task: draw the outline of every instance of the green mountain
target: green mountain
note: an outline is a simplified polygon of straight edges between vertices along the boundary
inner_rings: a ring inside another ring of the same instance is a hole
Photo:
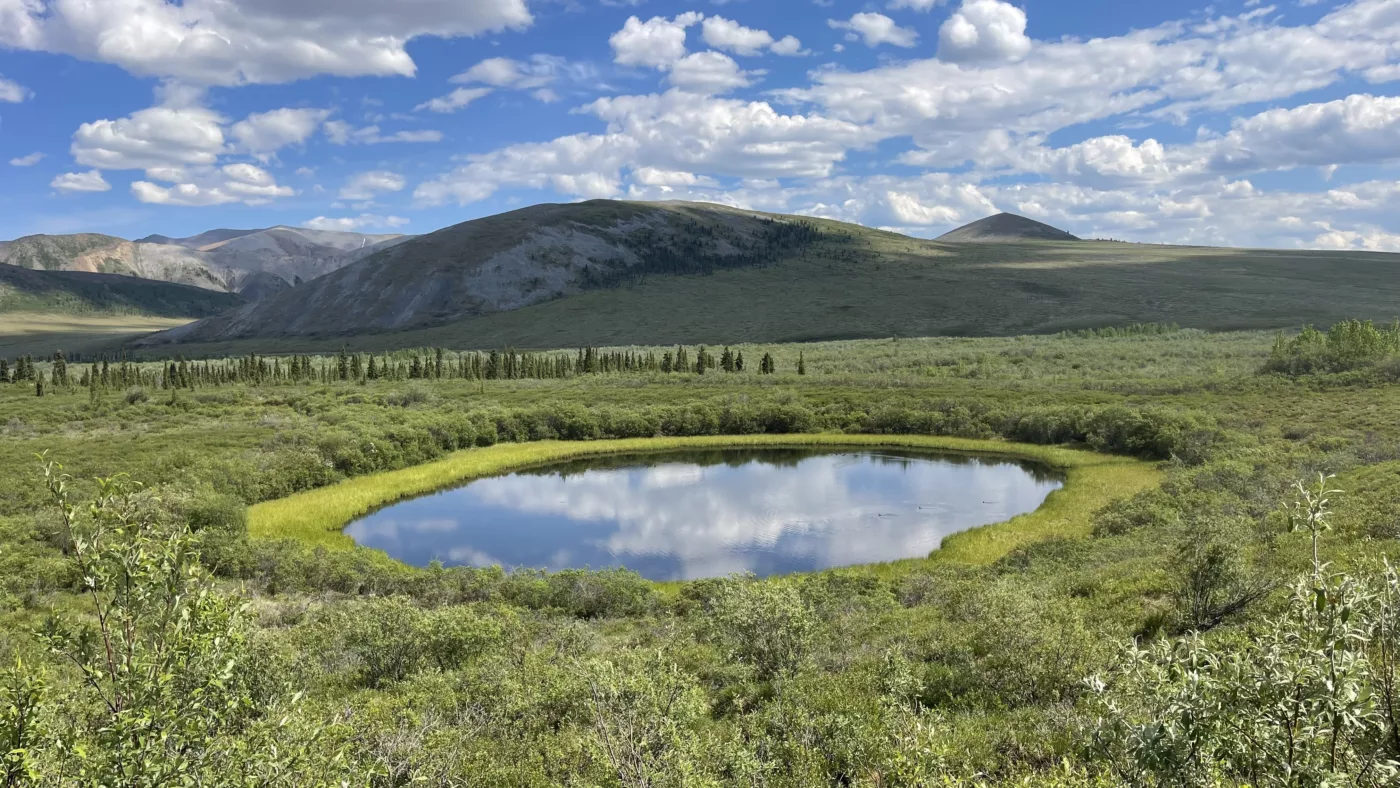
[[[938,241],[950,243],[985,242],[1012,242],[1030,240],[1073,241],[1081,240],[1075,236],[1052,226],[1018,215],[1007,213],[1000,213],[960,227],[939,237]]]
[[[0,312],[32,312],[74,314],[124,314],[179,318],[207,317],[247,303],[241,296],[184,285],[113,274],[35,270],[0,263]]]
[[[759,213],[706,204],[594,201],[563,205],[542,205],[472,221],[408,240],[303,285],[222,315],[153,335],[143,345],[198,344],[180,352],[360,348],[430,345],[478,348],[801,340],[938,335],[1015,335],[1156,321],[1206,329],[1282,328],[1306,322],[1325,324],[1347,317],[1392,318],[1400,295],[1400,256],[1379,253],[1201,248],[1086,241],[1020,217],[996,217],[951,237],[981,242],[925,240],[833,221]]]

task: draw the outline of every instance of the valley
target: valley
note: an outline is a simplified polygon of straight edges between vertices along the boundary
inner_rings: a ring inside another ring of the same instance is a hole
[[[1134,738],[1159,726],[1163,691],[1204,721],[1269,718],[1246,693],[1285,682],[1260,672],[1262,645],[1317,631],[1316,592],[1353,612],[1333,645],[1378,689],[1387,675],[1394,578],[1379,560],[1400,560],[1400,328],[1383,323],[1395,301],[1394,255],[1156,246],[1066,238],[1024,218],[1001,215],[932,241],[843,224],[698,205],[595,202],[531,208],[411,239],[261,298],[116,274],[0,267],[9,276],[0,334],[0,653],[43,671],[0,670],[0,688],[44,686],[17,696],[39,725],[23,734],[40,773],[69,757],[52,743],[73,738],[118,753],[76,665],[103,665],[79,630],[40,629],[50,617],[102,629],[89,604],[191,650],[195,663],[164,663],[180,681],[204,682],[214,668],[246,714],[229,724],[176,694],[141,695],[139,708],[192,715],[244,764],[295,751],[287,785],[381,784],[392,771],[431,784],[560,785],[559,769],[593,784],[620,785],[599,734],[639,725],[666,755],[648,774],[725,784],[742,769],[762,768],[764,786],[844,785],[865,774],[872,784],[1086,788],[1127,785],[1142,759]],[[1360,700],[1350,758],[1385,756],[1388,720],[1380,688]],[[124,577],[219,637],[199,638],[106,583],[85,594],[81,576]],[[1236,672],[1189,691],[1152,671],[1183,671],[1183,643]],[[1278,659],[1320,677],[1325,658],[1281,645]],[[1328,682],[1289,682],[1290,690],[1333,699]]]

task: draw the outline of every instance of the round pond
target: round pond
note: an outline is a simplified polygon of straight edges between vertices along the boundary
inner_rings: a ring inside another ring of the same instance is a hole
[[[549,569],[624,566],[654,580],[696,579],[749,571],[760,576],[925,556],[949,534],[1035,510],[1062,483],[1058,475],[1040,466],[1015,461],[904,450],[766,448],[693,451],[593,458],[474,480],[462,486],[391,505],[349,524],[345,532],[363,546],[381,549],[405,563],[545,568]]]

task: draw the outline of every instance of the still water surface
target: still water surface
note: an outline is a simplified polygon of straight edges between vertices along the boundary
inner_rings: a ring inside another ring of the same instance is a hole
[[[435,559],[450,565],[562,568],[624,566],[655,580],[692,579],[749,571],[759,576],[924,556],[950,534],[1033,511],[1061,482],[1058,476],[1038,466],[1011,461],[899,450],[732,449],[594,458],[475,480],[465,485],[389,506],[350,524],[345,531],[360,544],[384,550],[401,561],[422,566]]]

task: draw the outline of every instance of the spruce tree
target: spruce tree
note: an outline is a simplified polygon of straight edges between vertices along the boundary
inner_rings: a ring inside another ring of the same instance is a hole
[[[664,352],[660,364],[660,371],[663,373],[671,373],[673,366],[672,354],[668,351]]]
[[[704,374],[706,367],[705,358],[706,352],[704,346],[700,346],[697,352],[697,357],[694,370],[697,374]]]
[[[10,382],[10,369],[8,359],[0,357],[0,383],[6,383]]]
[[[733,354],[730,348],[726,346],[723,351],[720,358],[720,367],[724,372],[731,373],[735,371],[734,366],[734,359]]]
[[[734,372],[744,372],[744,360],[742,351],[739,351],[736,355],[734,362]]]
[[[806,375],[805,365],[805,361],[803,353],[800,350],[799,355],[799,359],[797,367],[797,375]]]
[[[67,369],[66,359],[61,349],[54,352],[51,374],[52,376],[52,381],[55,387],[60,386],[66,387],[70,384]]]

